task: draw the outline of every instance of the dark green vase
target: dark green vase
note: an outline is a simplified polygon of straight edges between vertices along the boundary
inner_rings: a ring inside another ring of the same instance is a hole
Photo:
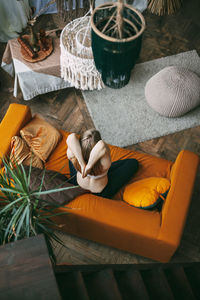
[[[139,56],[141,48],[142,42],[142,34],[144,30],[144,21],[142,18],[141,26],[139,18],[141,18],[141,14],[136,11],[131,10],[131,13],[134,14],[134,18],[139,21],[135,25],[138,31],[135,35],[135,31],[131,28],[133,35],[132,37],[125,36],[122,40],[108,36],[102,34],[101,30],[105,25],[108,19],[109,15],[113,13],[111,9],[107,10],[105,9],[103,10],[95,10],[92,16],[92,20],[91,24],[92,28],[92,47],[94,59],[97,70],[101,73],[104,84],[112,88],[121,88],[126,85],[129,81],[131,72]],[[125,19],[130,17],[130,13],[128,13],[129,7],[130,6],[126,6],[124,10],[124,15]],[[127,25],[127,29],[130,33],[130,26]],[[103,7],[103,5],[99,7]]]

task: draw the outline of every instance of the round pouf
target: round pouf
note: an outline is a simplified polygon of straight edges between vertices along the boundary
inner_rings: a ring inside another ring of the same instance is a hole
[[[193,72],[185,68],[180,67],[176,66],[169,66],[171,67],[166,67],[160,71],[148,80],[145,87],[145,96],[147,101],[151,108],[160,114],[166,117],[178,117],[183,115],[196,107],[200,104],[200,78]]]

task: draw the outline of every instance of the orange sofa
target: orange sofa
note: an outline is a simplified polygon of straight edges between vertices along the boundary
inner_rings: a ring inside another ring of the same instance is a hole
[[[136,158],[139,162],[139,170],[131,181],[135,181],[149,177],[164,177],[170,179],[171,186],[165,202],[162,208],[161,212],[144,210],[131,206],[122,200],[123,189],[117,194],[113,200],[107,199],[90,194],[85,194],[78,197],[59,210],[68,210],[68,207],[73,208],[68,215],[61,215],[56,217],[56,222],[65,225],[62,230],[68,233],[123,250],[163,262],[168,262],[176,250],[180,243],[187,215],[192,193],[199,161],[199,157],[196,154],[186,150],[182,150],[178,155],[175,162],[173,162],[150,155],[125,149],[110,145],[112,161],[120,159],[131,158]],[[0,125],[0,134],[1,138],[0,147],[0,151],[1,157],[9,153],[10,149],[10,143],[12,136],[19,135],[19,130],[32,119],[30,108],[28,106],[16,104],[11,104]],[[69,173],[69,169],[66,154],[67,147],[66,143],[66,139],[69,133],[60,130],[63,137],[49,158],[45,165],[46,169],[54,170],[63,173]]]

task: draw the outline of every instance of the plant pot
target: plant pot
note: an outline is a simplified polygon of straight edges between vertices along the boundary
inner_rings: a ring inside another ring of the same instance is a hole
[[[123,19],[130,21],[123,23],[125,33],[122,38],[113,36],[111,28],[114,27],[111,20],[105,31],[106,25],[116,9],[116,5],[112,3],[105,3],[95,9],[91,17],[92,39],[92,47],[94,59],[97,70],[101,73],[104,84],[112,88],[120,88],[126,85],[129,81],[131,72],[139,56],[142,42],[142,34],[145,28],[145,22],[141,13],[129,5],[124,4],[123,13]],[[130,26],[130,22],[135,24]],[[107,30],[108,34],[105,34]],[[127,31],[130,34],[126,34]]]

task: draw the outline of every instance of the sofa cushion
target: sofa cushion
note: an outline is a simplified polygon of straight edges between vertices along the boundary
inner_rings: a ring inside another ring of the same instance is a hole
[[[130,183],[149,177],[164,177],[169,178],[170,174],[171,168],[173,164],[172,162],[155,156],[140,152],[126,149],[115,146],[109,145],[111,152],[111,157],[112,161],[129,158],[134,158],[138,160],[139,164],[139,168],[137,172],[130,181]],[[47,169],[54,170],[63,174],[69,175],[70,171],[69,170],[69,163],[66,154],[67,148],[66,139],[70,133],[63,130],[60,130],[62,137],[61,141],[59,143],[48,159],[45,163],[45,168]],[[119,200],[123,200],[123,195],[124,187],[114,196],[114,199]]]
[[[5,115],[0,124],[0,137],[1,135],[0,152],[1,157],[0,159],[0,163],[2,166],[2,160],[1,158],[5,156],[10,154],[10,146],[11,138],[16,135],[19,135],[20,129],[26,125],[31,119],[32,117],[30,109],[28,106],[14,103],[13,103],[11,104],[10,104],[8,109]]]
[[[43,119],[41,118],[37,115],[35,115],[31,121],[23,128],[19,131],[22,137],[27,143],[34,153],[39,156],[40,159],[44,162],[45,162],[53,150],[54,150],[58,143],[61,138],[60,132],[50,124]]]
[[[11,140],[11,148],[10,159],[13,165],[15,165],[16,161],[19,164],[23,163],[25,165],[30,165],[30,164],[34,167],[38,168],[43,169],[43,164],[42,160],[30,150],[30,148],[24,140],[18,136],[14,136]]]
[[[68,136],[70,133],[65,132],[64,130],[60,130],[61,138],[61,139],[57,146],[54,150],[50,155],[48,159],[45,163],[45,168],[47,169],[56,171],[65,175],[68,176],[70,175],[69,166],[69,161],[66,154],[67,148],[66,140]]]
[[[169,190],[170,186],[170,182],[168,179],[159,177],[148,177],[150,178],[143,179],[135,182],[126,186],[124,190],[123,199],[129,204],[139,208],[147,209],[151,209],[156,207],[159,203],[163,201],[163,197],[165,193]]]
[[[65,227],[62,230],[85,237],[109,245],[111,240],[116,239],[116,242],[122,249],[125,244],[129,247],[140,237],[143,242],[147,239],[152,238],[156,238],[159,232],[161,222],[160,213],[154,210],[152,211],[139,209],[129,205],[126,202],[103,198],[92,194],[86,194],[78,197],[65,206],[59,209],[59,211],[67,211],[71,208],[68,218],[69,222],[64,221],[64,215],[59,218],[59,224],[65,223]]]
[[[131,150],[110,145],[112,162],[113,161],[121,159],[132,158],[133,158],[137,159],[139,163],[139,168],[136,174],[133,179],[133,181],[136,181],[144,178],[151,177],[160,177],[169,178],[170,176],[171,168],[173,164],[171,161],[145,153],[144,153],[137,151]]]
[[[130,181],[129,183],[132,183],[139,180],[150,177],[161,177],[168,178],[169,180],[170,176],[171,168],[173,164],[171,161],[151,155],[146,153],[142,153],[138,151],[131,150],[122,148],[115,146],[110,146],[111,151],[111,155],[112,161],[119,160],[117,159],[136,158],[139,163],[139,168],[137,172]],[[117,199],[123,200],[123,196],[124,188],[122,188],[115,196],[114,198]]]

